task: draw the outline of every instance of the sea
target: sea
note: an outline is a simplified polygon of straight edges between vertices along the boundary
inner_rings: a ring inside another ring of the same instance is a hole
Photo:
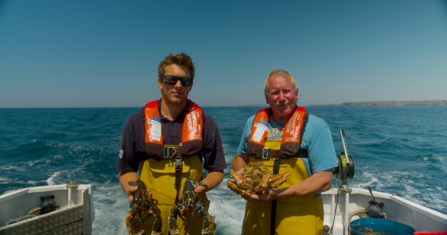
[[[140,108],[35,108],[33,109],[0,109],[0,195],[15,190],[27,187],[66,184],[73,180],[79,184],[92,184],[95,215],[95,220],[93,224],[93,234],[127,234],[124,220],[130,204],[119,183],[117,165],[122,132],[125,122],[130,115],[140,111]],[[309,113],[326,120],[331,130],[336,153],[339,154],[343,147],[340,135],[340,129],[344,130],[348,153],[353,157],[355,164],[355,171],[353,179],[348,180],[348,186],[366,189],[369,185],[372,190],[398,194],[404,198],[447,215],[447,106],[379,106],[357,107],[331,106],[308,106]],[[209,212],[218,224],[216,234],[240,234],[245,201],[227,188],[226,182],[229,178],[232,160],[236,153],[246,120],[257,112],[261,107],[203,107],[206,114],[214,118],[219,128],[228,168],[225,172],[224,181],[216,188],[208,193],[211,203]],[[331,187],[336,187],[335,176]]]

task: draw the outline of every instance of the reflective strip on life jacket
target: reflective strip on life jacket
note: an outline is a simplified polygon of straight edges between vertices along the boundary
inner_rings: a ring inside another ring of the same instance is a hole
[[[298,156],[299,149],[301,144],[304,131],[307,121],[309,113],[304,107],[300,107],[296,109],[283,130],[281,145],[279,156],[281,158],[287,158],[294,157]],[[251,157],[259,158],[263,157],[265,140],[267,140],[268,130],[268,125],[269,117],[272,113],[271,108],[267,108],[259,111],[256,115],[254,119],[248,144],[247,151]]]

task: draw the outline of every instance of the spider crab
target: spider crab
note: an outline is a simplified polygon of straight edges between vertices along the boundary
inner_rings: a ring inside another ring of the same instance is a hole
[[[194,189],[199,185],[207,186],[205,182],[197,182],[191,179],[187,179],[183,187],[182,195],[179,199],[178,203],[172,208],[169,218],[170,235],[179,234],[178,225],[176,221],[176,216],[179,211],[184,209],[183,214],[187,214],[191,212],[193,215],[195,210],[196,211],[205,218],[202,227],[202,234],[209,234],[209,223],[208,214],[202,202],[198,201],[196,203],[196,195]]]
[[[234,180],[228,180],[227,185],[231,190],[238,194],[246,195],[257,194],[264,194],[266,188],[276,188],[280,185],[285,182],[290,173],[288,172],[279,175],[273,176],[273,173],[266,168],[266,166],[259,161],[249,162],[240,175],[233,171],[230,172],[230,177],[234,178]]]
[[[137,186],[138,188],[132,201],[130,205],[131,206],[128,212],[126,219],[126,225],[129,235],[140,235],[144,234],[145,222],[148,217],[153,214],[157,217],[152,227],[152,231],[151,235],[157,235],[162,234],[161,230],[162,224],[161,210],[157,206],[158,201],[154,199],[150,200],[147,189],[143,181],[138,180],[136,181],[132,181],[128,183],[131,186]]]

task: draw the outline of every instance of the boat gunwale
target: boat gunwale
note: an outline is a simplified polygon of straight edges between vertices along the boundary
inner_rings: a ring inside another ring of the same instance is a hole
[[[373,191],[374,197],[383,199],[387,199],[398,204],[409,208],[412,210],[439,222],[447,225],[447,215],[429,208],[425,206],[423,206],[397,195],[392,195],[392,194],[375,191]],[[352,188],[350,194],[356,195],[370,196],[369,190],[358,188]],[[321,193],[324,195],[336,195],[338,190],[337,188],[333,188]]]
[[[2,203],[11,199],[17,197],[32,193],[37,193],[51,191],[63,191],[67,190],[67,186],[65,184],[61,185],[53,185],[47,186],[29,187],[15,190],[11,192],[1,195],[0,196],[0,203]]]

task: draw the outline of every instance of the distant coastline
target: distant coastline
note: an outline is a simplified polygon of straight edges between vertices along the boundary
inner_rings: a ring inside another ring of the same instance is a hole
[[[381,101],[359,102],[346,102],[339,104],[316,105],[307,105],[310,106],[447,106],[447,100],[431,100],[427,101]]]
[[[252,107],[255,106],[266,107],[270,106],[267,104],[249,104],[245,105],[239,105],[239,107]]]
[[[428,101],[379,101],[357,102],[346,102],[338,104],[331,104],[311,105],[304,105],[307,106],[447,106],[447,100],[430,100]],[[246,105],[240,105],[241,107],[254,106],[262,106],[266,107],[269,105],[263,104],[250,104]]]

